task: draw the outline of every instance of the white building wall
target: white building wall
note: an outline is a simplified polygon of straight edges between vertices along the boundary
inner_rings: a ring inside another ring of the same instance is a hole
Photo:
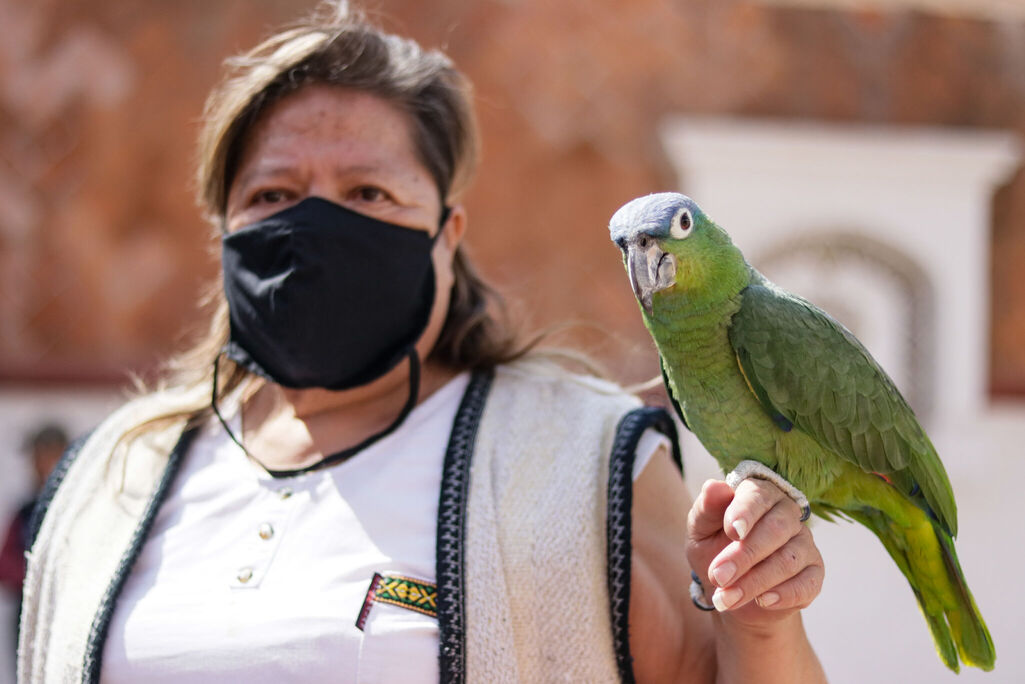
[[[833,684],[967,682],[1025,682],[1025,650],[1019,647],[1025,598],[1020,579],[1025,556],[1020,529],[1019,484],[1025,467],[1025,402],[993,406],[987,395],[990,208],[994,191],[1018,166],[1022,148],[1013,136],[999,132],[912,128],[877,128],[726,119],[680,118],[667,122],[662,131],[666,151],[680,176],[680,188],[727,230],[754,266],[784,245],[828,240],[840,232],[887,246],[914,264],[932,294],[932,319],[925,331],[910,330],[894,284],[854,265],[830,272],[828,265],[799,260],[768,276],[783,286],[853,319],[851,327],[904,387],[911,372],[899,341],[909,335],[930,335],[931,356],[923,371],[932,390],[927,428],[946,465],[959,503],[959,555],[970,585],[993,634],[998,655],[996,672],[987,674],[969,668],[958,677],[945,669],[935,654],[929,633],[906,582],[874,536],[858,525],[815,523],[815,536],[826,561],[827,577],[823,592],[804,618]],[[713,460],[688,432],[684,443],[689,480],[697,487],[704,478],[720,476]]]

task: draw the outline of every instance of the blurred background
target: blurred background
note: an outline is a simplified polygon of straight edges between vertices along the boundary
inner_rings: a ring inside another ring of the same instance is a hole
[[[639,194],[676,188],[693,196],[767,275],[830,310],[867,343],[907,395],[939,447],[960,502],[960,559],[998,647],[995,673],[962,673],[959,682],[1024,682],[1021,499],[1025,436],[1025,11],[1024,0],[433,0],[376,0],[368,6],[386,27],[446,51],[475,83],[485,153],[479,177],[467,195],[470,251],[530,329],[568,321],[576,326],[556,339],[592,353],[624,384],[655,376],[657,361],[605,225],[617,206]],[[31,0],[0,0],[0,516],[7,521],[34,492],[32,437],[53,422],[73,437],[87,430],[123,399],[129,371],[145,376],[199,326],[197,301],[217,269],[215,245],[193,202],[193,147],[204,97],[219,76],[221,61],[315,4],[293,0]],[[833,683],[956,681],[940,664],[908,587],[879,544],[860,526],[818,523],[815,533],[828,567],[826,589],[805,617],[813,642]],[[0,682],[13,681],[10,649],[16,597],[7,591],[0,606]],[[685,457],[692,487],[716,473],[712,459],[689,437]]]

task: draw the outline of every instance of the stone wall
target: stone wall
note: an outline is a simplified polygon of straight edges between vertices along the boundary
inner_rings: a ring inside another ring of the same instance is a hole
[[[582,323],[567,339],[610,362],[624,381],[654,374],[654,360],[605,226],[616,206],[636,195],[677,186],[656,132],[664,117],[681,113],[1011,129],[1025,134],[1025,22],[990,22],[906,12],[849,12],[778,7],[735,1],[492,0],[388,0],[375,5],[387,26],[447,50],[476,83],[485,154],[480,176],[465,200],[471,213],[470,247],[485,271],[510,295],[533,328],[571,319]],[[255,42],[268,28],[295,16],[297,3],[280,0],[179,0],[173,3],[0,0],[0,371],[0,379],[24,382],[117,381],[125,368],[144,371],[181,343],[183,332],[197,320],[195,302],[217,269],[209,230],[192,204],[191,160],[199,113],[224,57]],[[992,242],[992,393],[1025,395],[1025,284],[1016,272],[1025,259],[1025,174],[1021,174],[996,197]]]

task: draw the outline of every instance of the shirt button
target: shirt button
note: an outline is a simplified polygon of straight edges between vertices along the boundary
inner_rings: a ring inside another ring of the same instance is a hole
[[[258,529],[258,533],[261,539],[268,540],[272,538],[274,534],[274,529],[270,523],[262,523]]]
[[[237,579],[240,583],[244,584],[251,580],[253,576],[253,569],[249,567],[245,567],[240,569],[237,575]]]
[[[292,488],[287,487],[282,489],[281,489],[279,493],[282,500],[290,498],[293,494]]]

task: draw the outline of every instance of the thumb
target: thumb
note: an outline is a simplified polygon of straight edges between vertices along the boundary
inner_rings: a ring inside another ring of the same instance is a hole
[[[699,542],[724,533],[724,518],[727,508],[734,498],[734,492],[724,481],[716,480],[708,480],[704,484],[688,515],[688,532],[693,542]]]

